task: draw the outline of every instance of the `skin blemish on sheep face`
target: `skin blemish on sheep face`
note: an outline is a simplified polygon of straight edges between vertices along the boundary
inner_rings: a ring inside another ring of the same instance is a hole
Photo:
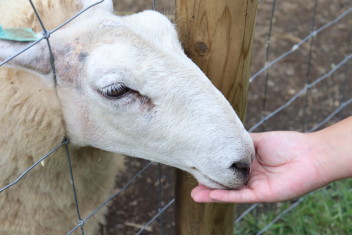
[[[140,93],[136,91],[131,91],[133,92],[135,96],[135,100],[133,100],[130,102],[132,103],[136,102],[136,100],[139,100],[140,104],[140,108],[142,112],[152,112],[152,110],[156,107],[155,104],[153,104],[152,100],[149,98],[140,94]]]
[[[79,62],[84,63],[85,62],[88,55],[88,53],[86,52],[80,52],[78,56],[78,60]]]

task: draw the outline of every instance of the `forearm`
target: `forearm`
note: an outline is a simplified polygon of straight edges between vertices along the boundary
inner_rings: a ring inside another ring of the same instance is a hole
[[[313,150],[315,154],[317,161],[317,167],[322,169],[322,173],[324,180],[328,183],[339,179],[348,178],[352,177],[352,116],[346,119],[335,124],[320,131],[309,134],[312,138],[314,143]]]

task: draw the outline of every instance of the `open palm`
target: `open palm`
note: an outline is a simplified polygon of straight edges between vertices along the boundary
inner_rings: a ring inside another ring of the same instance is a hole
[[[243,203],[266,202],[282,201],[292,199],[314,190],[326,184],[323,174],[321,172],[320,164],[317,160],[317,153],[312,152],[312,145],[314,145],[314,141],[309,134],[305,134],[294,132],[268,132],[266,133],[251,134],[257,152],[256,158],[252,164],[250,178],[246,186],[237,190],[214,190],[201,185],[192,190],[192,195],[193,199],[198,202],[232,202]]]

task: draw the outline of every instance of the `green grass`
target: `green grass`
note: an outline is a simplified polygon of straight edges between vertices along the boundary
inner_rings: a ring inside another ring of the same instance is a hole
[[[331,184],[325,188],[317,191],[304,197],[304,199],[299,205],[282,217],[263,234],[267,235],[285,235],[289,234],[308,235],[336,235],[352,234],[352,179],[348,179]],[[286,203],[266,204],[261,204],[241,221],[235,224],[235,234],[247,235],[256,234],[273,220],[279,213],[287,208],[295,202],[284,202]],[[237,212],[237,217],[241,214]]]

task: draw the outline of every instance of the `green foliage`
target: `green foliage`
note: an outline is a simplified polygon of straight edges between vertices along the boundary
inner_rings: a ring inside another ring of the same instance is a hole
[[[285,235],[289,234],[310,235],[325,235],[336,234],[343,235],[352,234],[352,179],[348,179],[330,184],[329,186],[305,196],[303,201],[296,207],[283,216],[264,233],[266,235]],[[240,222],[235,224],[235,234],[248,235],[256,234],[277,217],[277,215],[290,206],[295,202],[284,202],[286,203],[266,204],[261,204],[253,211],[244,217]],[[240,215],[239,211],[236,215]]]

